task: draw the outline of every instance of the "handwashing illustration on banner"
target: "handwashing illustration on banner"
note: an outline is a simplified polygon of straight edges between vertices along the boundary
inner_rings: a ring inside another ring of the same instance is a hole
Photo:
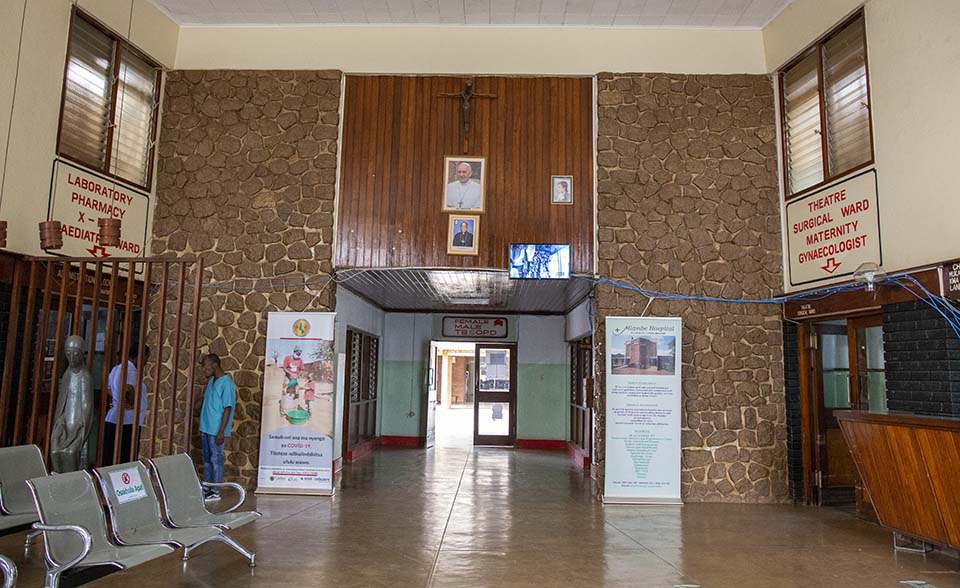
[[[335,352],[333,347],[335,313],[299,313],[277,312],[268,314],[266,351],[262,405],[258,492],[317,494],[330,494],[333,490],[332,478],[334,415]]]

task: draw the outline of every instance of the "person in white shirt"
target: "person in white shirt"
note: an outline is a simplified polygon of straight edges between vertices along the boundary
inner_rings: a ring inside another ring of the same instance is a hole
[[[123,396],[121,400],[121,380],[122,364],[118,364],[112,368],[108,376],[108,387],[111,393],[111,403],[105,417],[103,441],[103,465],[113,464],[113,454],[118,418],[121,408],[123,414],[120,453],[119,463],[124,463],[130,461],[130,449],[133,431],[134,409],[134,391],[137,381],[137,364],[145,364],[149,356],[149,348],[145,346],[142,361],[138,362],[138,344],[134,343],[129,351],[126,372],[126,384],[123,388]],[[146,384],[142,382],[140,398],[138,426],[143,426],[147,408],[147,399]]]
[[[456,167],[456,180],[448,184],[446,194],[446,202],[447,208],[462,210],[480,210],[481,206],[481,187],[479,183],[472,179],[472,169],[471,165],[465,162],[460,162]]]

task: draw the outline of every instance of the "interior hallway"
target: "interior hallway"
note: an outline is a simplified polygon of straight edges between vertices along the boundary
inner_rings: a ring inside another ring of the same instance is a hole
[[[925,580],[938,588],[960,587],[957,561],[941,555],[894,555],[888,532],[836,510],[785,506],[693,504],[680,507],[601,506],[592,499],[591,482],[559,452],[443,448],[438,450],[383,450],[345,468],[341,490],[335,498],[252,496],[249,502],[264,513],[263,519],[230,534],[257,551],[258,566],[251,571],[233,551],[221,545],[203,546],[185,566],[176,554],[96,581],[89,586],[115,586],[126,581],[141,588],[245,586],[428,587],[509,587],[596,586],[654,588],[695,583],[705,588],[898,587],[903,580]],[[21,586],[42,586],[42,546],[36,545],[28,561],[20,557]],[[0,538],[2,553],[21,553],[22,533]]]

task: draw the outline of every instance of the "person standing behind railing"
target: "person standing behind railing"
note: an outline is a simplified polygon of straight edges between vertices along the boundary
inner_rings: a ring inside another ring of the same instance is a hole
[[[220,357],[212,353],[203,357],[202,361],[203,371],[208,380],[204,395],[200,418],[200,427],[204,465],[204,482],[218,484],[223,482],[224,450],[225,440],[231,433],[236,395],[235,385],[231,377],[222,370]],[[219,489],[205,491],[205,500],[215,501],[220,499]]]
[[[123,396],[121,400],[121,386],[122,364],[115,365],[108,375],[108,387],[111,393],[111,405],[105,417],[102,454],[102,464],[113,464],[114,447],[119,413],[122,405],[123,415],[119,464],[131,461],[131,445],[133,429],[134,397],[138,376],[137,364],[145,364],[150,352],[149,347],[144,346],[142,361],[138,362],[139,344],[135,342],[130,345],[126,370],[126,384],[123,388]],[[147,408],[147,390],[146,383],[141,384],[138,426],[143,426]]]

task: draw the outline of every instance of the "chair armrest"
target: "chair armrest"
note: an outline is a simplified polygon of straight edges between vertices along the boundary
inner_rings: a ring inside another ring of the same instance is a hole
[[[2,572],[3,588],[11,588],[16,585],[16,583],[18,572],[16,565],[7,557],[0,555],[0,569]]]
[[[80,554],[73,559],[63,564],[54,561],[53,558],[48,556],[49,561],[56,564],[56,569],[68,569],[78,564],[87,557],[92,547],[92,537],[88,530],[81,526],[77,525],[48,525],[40,523],[34,523],[33,528],[45,533],[66,531],[73,532],[79,535],[83,543],[83,547]]]
[[[202,486],[206,488],[215,488],[230,487],[236,489],[239,494],[239,499],[236,504],[222,512],[225,513],[231,513],[241,506],[245,502],[246,496],[246,491],[240,484],[231,482],[219,483],[214,483],[202,482]]]

